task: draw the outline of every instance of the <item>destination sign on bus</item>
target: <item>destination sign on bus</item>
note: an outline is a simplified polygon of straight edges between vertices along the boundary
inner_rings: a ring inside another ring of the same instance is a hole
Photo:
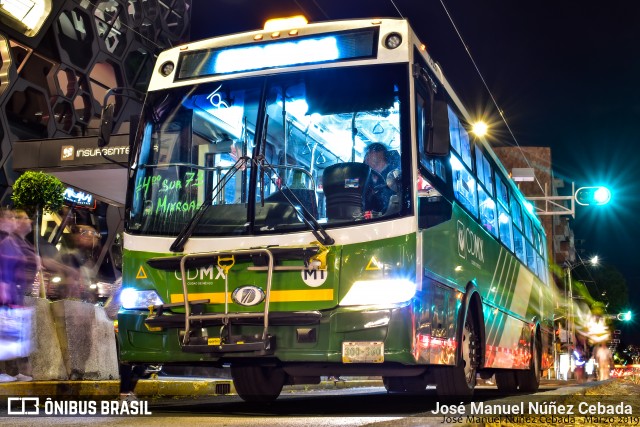
[[[243,45],[224,48],[207,49],[190,52],[181,53],[176,80],[182,80],[197,77],[201,77],[298,65],[346,60],[373,58],[377,53],[377,28],[372,28],[353,31],[323,35],[317,35],[250,45]]]

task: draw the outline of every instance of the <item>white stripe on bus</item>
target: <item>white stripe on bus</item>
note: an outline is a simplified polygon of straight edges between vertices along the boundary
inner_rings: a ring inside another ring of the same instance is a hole
[[[215,251],[239,249],[247,249],[255,247],[278,246],[297,246],[308,245],[317,239],[310,231],[303,232],[267,235],[221,237],[217,236],[207,237],[193,237],[189,239],[185,247],[185,253],[211,252]],[[328,229],[327,233],[335,239],[335,245],[366,243],[382,239],[401,236],[416,232],[416,223],[414,217],[407,217],[393,220],[355,225],[351,224],[347,227],[341,228]],[[124,233],[124,247],[128,250],[171,254],[169,248],[174,241],[176,237],[154,236],[140,236]]]

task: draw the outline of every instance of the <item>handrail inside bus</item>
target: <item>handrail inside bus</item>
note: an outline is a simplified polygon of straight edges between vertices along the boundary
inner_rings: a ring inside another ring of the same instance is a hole
[[[271,166],[262,155],[255,159],[244,156],[239,158],[229,171],[216,185],[209,195],[200,206],[192,218],[181,231],[170,247],[171,252],[183,252],[185,244],[193,233],[194,229],[217,196],[224,188],[237,171],[244,167],[252,164],[269,170],[280,179],[282,179],[272,164]],[[282,191],[282,196],[297,212],[295,200],[302,211],[299,216],[302,221],[310,228],[312,233],[322,245],[330,245],[335,242],[296,196],[287,185],[281,188],[288,191]]]

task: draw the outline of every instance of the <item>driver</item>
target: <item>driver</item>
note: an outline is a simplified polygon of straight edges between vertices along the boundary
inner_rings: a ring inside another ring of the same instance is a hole
[[[394,171],[394,166],[391,161],[391,157],[390,153],[383,144],[377,142],[371,144],[366,148],[363,163],[371,167],[377,173],[373,173],[374,190],[373,194],[366,203],[365,210],[369,210],[384,213],[387,209],[390,197],[395,193],[387,185],[387,178],[390,172]]]
[[[383,144],[375,142],[371,144],[366,148],[363,162],[377,172],[386,180],[388,173],[392,171],[393,167],[390,163],[390,155],[386,148]],[[380,178],[374,175],[374,182],[378,185],[382,183],[376,181]]]

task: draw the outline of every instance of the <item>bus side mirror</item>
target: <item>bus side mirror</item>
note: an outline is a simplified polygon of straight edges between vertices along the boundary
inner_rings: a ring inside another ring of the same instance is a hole
[[[113,124],[114,104],[108,104],[103,107],[101,112],[100,125],[98,139],[98,147],[106,147],[109,143]]]
[[[426,141],[425,153],[434,156],[448,156],[450,149],[450,138],[449,127],[448,108],[445,100],[433,99],[432,102],[430,126],[427,133],[428,137]],[[435,93],[431,95],[435,98]]]

